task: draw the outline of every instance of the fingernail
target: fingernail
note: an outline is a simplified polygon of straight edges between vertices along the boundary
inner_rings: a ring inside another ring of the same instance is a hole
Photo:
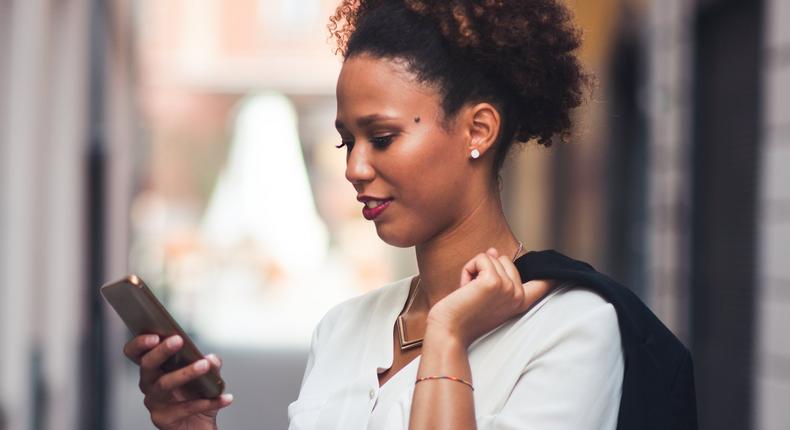
[[[198,371],[203,371],[208,369],[209,365],[208,361],[205,359],[201,359],[194,364],[194,369]]]
[[[214,354],[212,353],[205,356],[205,358],[209,360],[212,364],[219,365],[220,365],[220,359]]]
[[[167,346],[171,348],[174,348],[178,346],[180,342],[180,337],[176,335],[177,336],[170,337],[167,341]]]
[[[148,335],[144,340],[144,345],[148,347],[151,347],[156,345],[159,341],[159,337],[156,335]]]
[[[230,402],[233,401],[234,397],[233,394],[226,393],[221,395],[221,399],[226,402]]]

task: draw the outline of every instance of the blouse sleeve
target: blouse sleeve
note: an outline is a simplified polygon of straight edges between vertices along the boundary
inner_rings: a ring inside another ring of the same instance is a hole
[[[304,388],[304,384],[313,368],[315,361],[316,354],[318,347],[318,336],[320,327],[319,323],[314,329],[312,333],[309,350],[308,357],[305,369],[302,380],[300,384],[300,392]]]
[[[310,343],[308,357],[302,380],[300,386],[300,396],[305,388],[305,384],[314,368],[317,357],[323,343],[323,339],[327,336],[321,334],[331,330],[331,326],[337,313],[338,313],[339,306],[335,306],[324,315],[313,330]]]
[[[316,385],[310,383],[312,373],[314,369],[321,346],[323,326],[327,324],[327,316],[324,316],[314,329],[311,338],[309,352],[307,361],[300,387],[298,398],[289,404],[288,408],[289,430],[308,428],[303,422],[308,420],[305,413],[309,410],[316,410],[320,405],[319,400],[311,390],[311,386]]]
[[[594,429],[616,429],[624,369],[624,362],[616,311],[611,304],[601,299],[600,303],[569,321],[567,319],[547,336],[533,357],[527,364],[501,411],[480,429],[520,429],[563,430]]]

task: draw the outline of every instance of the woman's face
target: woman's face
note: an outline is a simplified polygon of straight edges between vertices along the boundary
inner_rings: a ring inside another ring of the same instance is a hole
[[[418,82],[405,65],[395,60],[375,58],[365,54],[359,54],[346,59],[337,82],[337,129],[347,152],[346,178],[352,183],[360,198],[366,196],[379,200],[390,200],[381,208],[363,210],[366,218],[373,218],[378,234],[386,243],[401,247],[413,246],[428,240],[451,227],[476,204],[465,190],[470,177],[469,138],[460,121],[451,121],[445,124],[438,91],[434,87]],[[360,202],[360,209],[366,206]]]

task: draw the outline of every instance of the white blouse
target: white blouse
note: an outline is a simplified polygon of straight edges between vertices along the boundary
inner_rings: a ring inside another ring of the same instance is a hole
[[[515,317],[477,339],[468,349],[474,392],[474,406],[478,429],[616,429],[624,366],[620,334],[614,307],[597,294],[586,288],[563,284],[523,315]],[[419,358],[415,358],[379,388],[377,374],[391,367],[393,359],[392,334],[396,318],[403,308],[409,292],[411,276],[337,305],[326,314],[313,332],[309,356],[298,399],[288,406],[290,430],[325,429],[407,429]]]

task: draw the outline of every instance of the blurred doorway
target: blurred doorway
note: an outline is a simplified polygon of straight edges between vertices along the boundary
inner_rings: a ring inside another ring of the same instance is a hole
[[[757,165],[760,119],[759,110],[762,18],[762,2],[754,0],[730,1],[704,1],[699,9],[696,24],[696,79],[693,163],[693,212],[692,285],[692,343],[697,365],[696,374],[701,428],[749,428],[751,423],[753,358],[755,268]]]

